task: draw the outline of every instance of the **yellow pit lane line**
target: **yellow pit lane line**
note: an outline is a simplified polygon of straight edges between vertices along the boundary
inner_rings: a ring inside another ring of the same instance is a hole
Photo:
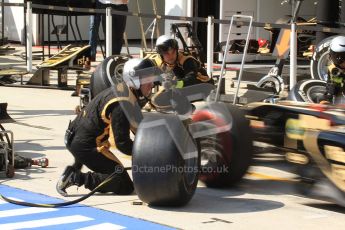
[[[257,178],[261,179],[265,179],[275,181],[285,182],[292,183],[298,182],[298,180],[297,179],[289,178],[284,178],[273,176],[263,174],[254,172],[247,172],[247,175]]]

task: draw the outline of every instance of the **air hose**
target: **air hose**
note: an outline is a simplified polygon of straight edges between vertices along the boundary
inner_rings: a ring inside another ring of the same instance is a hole
[[[33,203],[22,201],[14,200],[4,196],[1,194],[0,193],[0,198],[5,201],[14,204],[24,206],[32,207],[49,208],[54,208],[67,206],[75,204],[87,199],[99,190],[106,184],[118,175],[118,173],[114,172],[112,174],[107,177],[104,181],[97,186],[97,187],[87,194],[75,200],[70,201],[66,202],[59,203],[45,204]],[[132,168],[130,167],[125,167],[124,170],[129,170]]]

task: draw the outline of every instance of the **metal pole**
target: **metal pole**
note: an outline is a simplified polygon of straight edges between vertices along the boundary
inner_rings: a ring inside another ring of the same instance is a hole
[[[157,9],[156,0],[152,0],[153,10],[154,14],[157,15]],[[158,19],[156,18],[157,27],[156,28],[156,36],[159,37],[160,35],[159,27],[158,23]]]
[[[26,66],[28,62],[27,57],[27,24],[26,20],[27,22],[26,17],[26,7],[23,7],[23,12],[24,18],[23,16],[24,22],[24,38],[22,40],[24,44],[25,50],[25,64]]]
[[[235,92],[233,104],[236,104],[238,96],[239,90],[240,85],[243,73],[243,69],[247,51],[248,49],[250,36],[252,27],[253,18],[252,16],[240,15],[233,15],[231,18],[226,44],[226,45],[223,57],[220,76],[218,80],[218,84],[215,99],[217,102],[220,98],[220,93],[222,81],[225,76],[225,68],[227,57],[230,47],[230,41],[232,28],[233,26],[234,18],[245,18],[250,20],[248,28],[248,33],[246,39],[246,41],[242,58],[239,76],[238,78],[236,92]]]
[[[2,35],[2,44],[0,45],[4,45],[4,22],[5,24],[4,20],[5,16],[4,8],[4,4],[5,0],[2,0],[2,4],[1,9],[2,17],[1,15],[2,19],[1,17],[2,23],[2,27],[1,25],[2,29],[2,33],[1,31]]]
[[[297,62],[297,34],[296,27],[297,19],[301,4],[301,0],[293,0],[292,3],[292,11],[293,15],[291,23],[290,45],[290,76],[289,89],[291,90],[294,86],[296,84]]]
[[[234,99],[233,104],[236,105],[239,92],[240,85],[242,78],[244,65],[246,56],[248,49],[250,36],[251,36],[252,25],[253,17],[251,16],[247,16],[243,15],[239,17],[246,18],[247,18],[250,20],[248,32],[246,39],[246,41],[244,49],[241,63],[240,72],[238,78],[238,82],[236,90]],[[229,32],[230,34],[230,31]]]
[[[154,32],[156,29],[157,28],[158,30],[157,22],[157,18],[155,18],[153,22],[153,26],[151,36],[151,51],[155,50],[154,49],[153,38],[154,40]]]
[[[297,37],[296,24],[294,21],[292,24],[291,22],[291,26],[290,45],[290,81],[289,85],[290,91],[296,83],[297,64]]]
[[[27,21],[26,19],[27,25],[27,62],[27,70],[28,72],[32,72],[32,33],[32,4],[29,0],[27,3],[27,14],[26,12]]]
[[[41,39],[40,43],[42,47],[42,56],[41,60],[44,61],[45,57],[45,49],[44,44],[45,46],[44,37],[44,31],[45,33],[44,25],[45,27],[44,20],[44,14],[39,14],[38,16],[39,20],[39,24],[38,22],[39,28],[39,33],[41,34],[41,38],[39,39]]]
[[[107,7],[106,10],[106,57],[108,57],[112,55],[112,11],[111,7]]]
[[[231,33],[232,28],[233,24],[234,17],[232,15],[230,25],[229,27],[227,39],[226,46],[224,51],[222,63],[220,75],[218,80],[218,84],[215,97],[215,102],[217,102],[220,98],[220,93],[222,81],[223,77],[224,79],[225,71],[225,67],[226,63],[227,55],[229,51],[230,45],[229,45]]]
[[[193,17],[193,12],[194,14],[193,7],[193,0],[187,0],[186,4],[187,10],[187,17]],[[192,46],[192,42],[191,39],[187,39],[187,42],[188,46]]]
[[[156,23],[157,19],[155,18],[146,30],[145,33],[145,38],[147,34],[150,30],[151,28],[151,51],[153,50],[154,46],[153,42],[154,34],[156,26]]]
[[[51,41],[50,37],[51,25],[50,20],[50,16],[48,13],[47,17],[48,21],[48,31],[47,35],[48,41],[48,60],[51,56],[51,45],[50,47]]]
[[[138,16],[140,29],[141,31],[143,46],[143,47],[145,51],[147,50],[147,46],[145,33],[143,25],[142,17]],[[141,12],[140,5],[138,0],[136,1],[137,3],[137,7],[138,13],[140,16]]]
[[[128,56],[130,56],[130,53],[128,39],[127,34],[128,33],[124,32],[124,39],[127,52]]]
[[[212,16],[208,16],[208,20],[207,44],[207,72],[210,77],[212,77],[213,58],[214,46],[213,47],[214,41],[214,22],[213,24],[214,17]]]

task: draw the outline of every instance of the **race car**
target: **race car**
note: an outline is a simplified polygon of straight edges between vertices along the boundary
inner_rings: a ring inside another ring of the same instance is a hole
[[[296,173],[301,182],[296,184],[296,188],[305,195],[326,198],[335,202],[340,205],[345,205],[345,107],[282,100],[275,103],[259,102],[253,102],[240,106],[221,101],[208,103],[196,109],[191,116],[183,120],[175,114],[152,114],[146,117],[139,127],[136,135],[133,156],[133,167],[139,169],[144,166],[148,169],[165,169],[169,166],[168,172],[155,171],[147,172],[138,170],[133,172],[134,184],[139,197],[147,203],[157,205],[179,205],[186,204],[191,198],[196,188],[197,178],[210,187],[220,187],[232,185],[238,182],[245,174],[250,165],[253,153],[253,141],[268,143],[278,148],[288,161],[297,165]]]
[[[287,160],[301,166],[297,172],[306,186],[300,186],[305,194],[311,194],[320,181],[326,181],[337,192],[335,196],[330,196],[340,204],[344,203],[344,166],[345,162],[342,157],[345,136],[342,128],[345,122],[344,115],[345,107],[302,103],[285,101],[279,94],[285,87],[280,87],[281,81],[277,81],[279,88],[265,84],[263,88],[248,84],[246,93],[241,94],[225,94],[223,89],[222,72],[218,84],[218,88],[209,94],[206,100],[191,113],[187,114],[180,114],[173,109],[169,111],[145,113],[144,118],[136,131],[132,155],[132,173],[135,190],[140,199],[150,205],[185,205],[192,199],[199,179],[211,187],[220,187],[236,184],[246,173],[251,163],[253,152],[253,141],[267,142],[281,149]],[[100,84],[98,89],[102,90],[104,85],[109,86],[117,81],[117,75],[109,74],[114,72],[116,60],[109,56],[99,67],[95,72],[96,78],[103,81],[95,81],[96,86]],[[192,90],[185,90],[186,95],[181,91],[177,93],[187,98],[190,103],[199,99],[200,95],[194,90],[195,94],[191,95]],[[292,90],[288,98],[297,98],[299,90]],[[241,84],[239,76],[237,85]],[[172,94],[177,90],[171,89]],[[179,101],[173,100],[177,105]],[[223,62],[222,69],[226,66]]]
[[[286,155],[286,160],[298,165],[296,173],[300,176],[299,178],[301,183],[297,184],[297,190],[307,196],[315,196],[334,201],[340,205],[345,206],[345,154],[344,150],[345,146],[345,107],[340,105],[336,106],[325,105],[287,101],[281,101],[276,104],[260,103],[252,103],[242,107],[246,112],[246,116],[250,121],[251,126],[255,140],[271,144],[282,150]]]
[[[303,182],[308,181],[307,186],[300,186],[304,192],[312,193],[314,186],[320,181],[328,181],[339,194],[336,202],[341,204],[344,187],[339,183],[332,182],[341,180],[337,177],[343,173],[342,161],[336,161],[338,152],[342,151],[345,135],[340,131],[345,119],[345,108],[300,102],[285,101],[277,95],[276,90],[269,87],[264,88],[248,85],[246,92],[239,96],[220,93],[219,100],[215,100],[217,91],[212,92],[207,99],[190,114],[182,116],[174,111],[146,113],[136,133],[133,151],[132,166],[133,179],[136,192],[141,200],[151,205],[186,205],[192,197],[196,189],[198,180],[203,181],[208,187],[220,187],[233,185],[242,179],[251,163],[253,152],[253,141],[265,142],[280,148],[286,154],[288,161],[301,165],[300,170],[295,173],[299,173]],[[95,82],[96,90],[99,83],[101,91],[104,84],[122,80],[110,77],[108,69],[117,67],[115,58],[109,58],[104,61],[96,71],[97,80],[105,80]],[[307,92],[315,92],[309,89],[325,83],[319,80],[310,80],[313,82],[317,81],[317,85],[302,83],[297,84],[296,89],[302,85]],[[180,91],[192,103],[198,100],[198,91],[194,89],[195,95],[187,95],[194,90]],[[316,153],[320,153],[324,163],[321,167],[314,157]],[[296,97],[301,90],[291,90],[288,98]],[[317,135],[318,139],[311,144],[309,143],[313,135]],[[309,175],[310,171],[319,171],[321,173]],[[336,157],[331,156],[333,149],[336,153]]]

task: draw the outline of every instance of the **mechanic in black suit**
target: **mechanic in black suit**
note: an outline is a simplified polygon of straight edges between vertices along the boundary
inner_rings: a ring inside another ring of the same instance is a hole
[[[162,80],[164,89],[160,91],[152,97],[151,104],[154,108],[159,109],[168,110],[172,109],[176,111],[180,114],[187,114],[193,111],[194,107],[187,99],[189,98],[193,98],[193,95],[202,94],[206,97],[209,95],[210,91],[214,89],[214,82],[212,78],[208,76],[207,72],[199,60],[187,53],[179,51],[178,41],[170,36],[162,35],[157,39],[156,46],[156,50],[157,54],[146,57],[149,59],[166,74],[164,79]]]
[[[57,191],[63,196],[67,195],[66,189],[73,185],[80,186],[84,185],[88,189],[92,190],[105,180],[111,173],[116,172],[116,176],[109,182],[101,188],[100,192],[110,192],[120,195],[130,194],[133,190],[133,184],[128,174],[116,156],[109,150],[110,144],[108,140],[111,131],[114,137],[116,148],[124,154],[131,155],[133,142],[130,138],[130,131],[135,132],[138,125],[142,118],[141,109],[148,100],[152,89],[154,80],[151,71],[144,71],[151,68],[152,64],[149,60],[139,59],[131,59],[124,65],[123,76],[124,81],[113,86],[99,93],[77,116],[70,124],[65,136],[65,143],[67,148],[75,158],[75,162],[73,166],[67,166],[56,186]],[[93,170],[86,173],[81,172],[81,167],[84,165]]]

